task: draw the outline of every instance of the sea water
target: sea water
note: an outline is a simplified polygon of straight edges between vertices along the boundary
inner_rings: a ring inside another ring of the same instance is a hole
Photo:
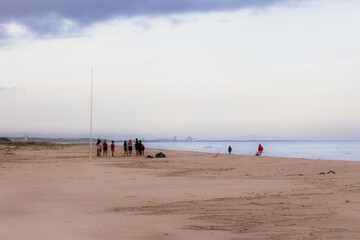
[[[319,159],[336,160],[360,161],[360,141],[204,141],[200,142],[144,142],[145,148],[150,148],[174,150],[191,151],[211,153],[228,153],[228,147],[231,146],[233,155],[234,154],[255,155],[259,143],[263,146],[264,150],[262,155],[265,156],[299,158]]]

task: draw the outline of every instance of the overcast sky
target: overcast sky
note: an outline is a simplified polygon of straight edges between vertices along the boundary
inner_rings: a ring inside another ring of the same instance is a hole
[[[279,0],[234,0],[214,1],[192,0],[176,1],[154,0],[105,1],[86,0],[71,1],[39,0],[0,0],[0,135],[11,136],[20,136],[25,133],[31,136],[74,137],[88,137],[89,133],[91,68],[94,67],[94,85],[93,136],[121,139],[130,137],[165,138],[192,136],[197,139],[360,139],[360,33],[358,25],[360,21],[360,0],[305,0],[301,1]]]

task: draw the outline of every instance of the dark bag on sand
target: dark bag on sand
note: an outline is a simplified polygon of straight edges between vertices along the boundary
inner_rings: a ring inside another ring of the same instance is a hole
[[[161,152],[160,152],[156,154],[155,157],[156,158],[164,158],[167,156]]]
[[[146,158],[155,158],[153,156],[149,155],[148,154]]]

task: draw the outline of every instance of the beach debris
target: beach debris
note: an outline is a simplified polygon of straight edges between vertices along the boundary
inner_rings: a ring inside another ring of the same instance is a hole
[[[348,203],[351,201],[347,200],[344,202]]]
[[[327,172],[327,174],[337,174],[335,172],[331,170],[332,171]],[[325,175],[325,172],[320,172],[319,175]]]
[[[167,156],[161,152],[160,152],[156,154],[155,157],[156,158],[164,158]]]
[[[149,155],[148,154],[146,158],[155,158],[153,156]]]

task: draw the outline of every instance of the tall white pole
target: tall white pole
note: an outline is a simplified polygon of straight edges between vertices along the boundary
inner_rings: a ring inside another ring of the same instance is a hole
[[[93,160],[92,159],[92,111],[93,105],[92,107],[93,103],[93,69],[92,67],[91,76],[91,96],[90,117],[90,157],[89,161]]]

